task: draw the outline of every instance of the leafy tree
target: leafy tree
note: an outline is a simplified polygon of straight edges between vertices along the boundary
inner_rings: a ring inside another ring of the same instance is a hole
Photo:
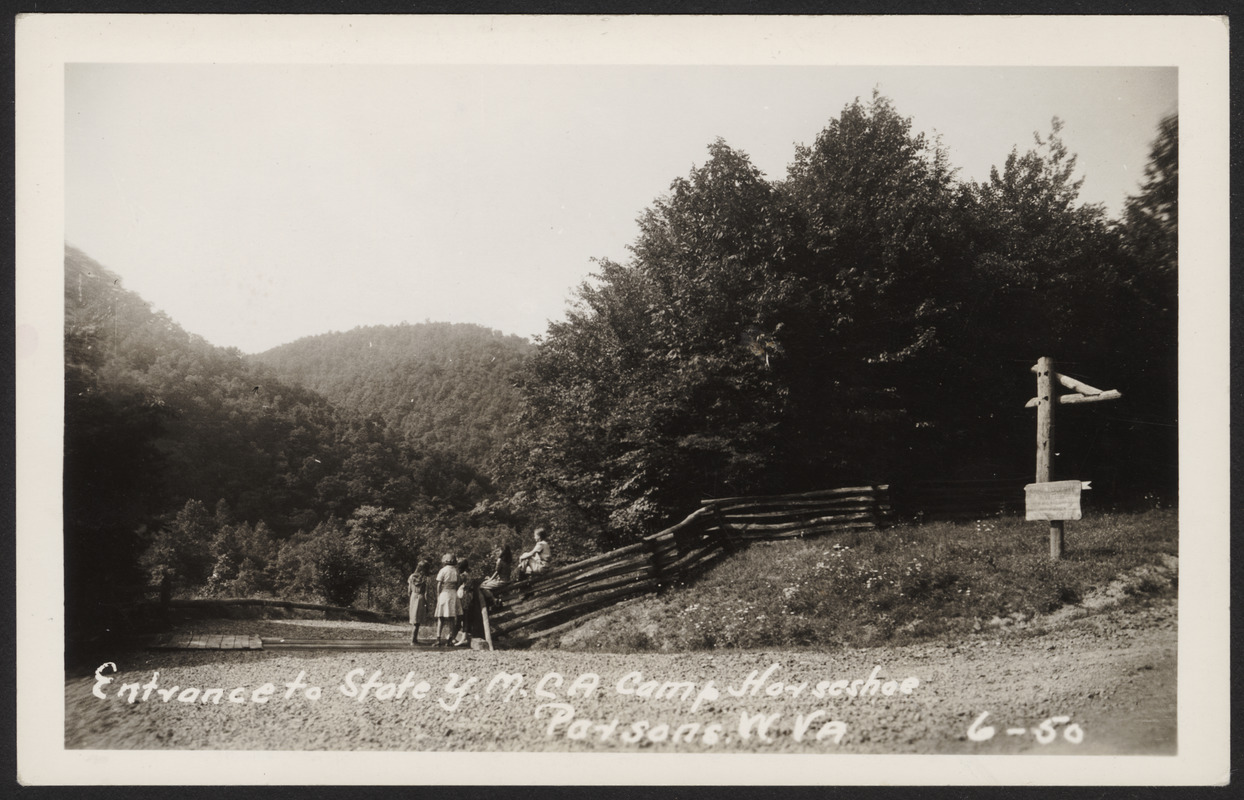
[[[126,600],[133,589],[145,583],[146,577],[140,569],[139,557],[146,543],[143,536],[157,524],[153,510],[161,499],[161,457],[154,444],[161,431],[162,415],[142,402],[141,398],[104,391],[82,374],[66,379],[64,454],[63,528],[67,630],[86,636],[100,635],[108,621],[101,616],[101,602]]]
[[[960,201],[945,151],[912,128],[911,120],[900,115],[888,99],[875,92],[870,102],[854,101],[826,126],[812,145],[798,148],[782,190],[803,218],[805,256],[794,263],[804,280],[805,295],[787,327],[784,364],[794,408],[783,438],[804,445],[792,454],[792,461],[817,483],[882,479],[904,470],[912,456],[909,432],[934,423],[937,411],[926,402],[928,384],[938,374],[943,330],[956,317],[961,305],[952,288],[963,267],[963,235],[957,214]]]
[[[752,331],[778,332],[784,302],[797,292],[798,279],[781,272],[793,222],[774,190],[745,156],[719,141],[710,147],[707,163],[672,184],[670,192],[640,218],[640,232],[629,264],[600,261],[596,284],[584,284],[577,292],[578,303],[565,322],[552,324],[522,379],[527,427],[525,487],[570,498],[590,523],[632,535],[651,530],[704,496],[746,487],[771,460],[765,442],[781,411],[783,394],[769,370],[776,348],[758,357],[748,349]]]
[[[308,601],[319,597],[319,583],[317,577],[315,559],[317,554],[310,533],[299,531],[287,539],[278,543],[276,556],[271,568],[276,593],[286,599]]]
[[[153,544],[145,554],[143,560],[153,577],[157,580],[166,576],[177,586],[185,587],[201,585],[208,579],[217,558],[216,544],[221,528],[216,518],[209,514],[201,501],[191,499],[177,512],[176,516],[155,535]]]
[[[349,539],[346,529],[334,518],[318,525],[312,533],[311,544],[317,589],[329,604],[348,606],[353,603],[359,590],[365,583],[367,576],[365,561]]]
[[[1125,282],[1135,298],[1132,310],[1124,319],[1126,345],[1120,352],[1127,359],[1126,370],[1138,389],[1129,403],[1127,418],[1131,427],[1126,453],[1127,462],[1138,468],[1128,477],[1137,488],[1174,502],[1178,491],[1178,171],[1178,116],[1173,114],[1161,121],[1139,193],[1128,198],[1120,231],[1129,260]]]
[[[986,326],[1009,334],[1005,344],[1012,350],[1006,356],[1091,347],[1097,327],[1092,318],[1105,310],[1098,304],[1116,296],[1120,281],[1117,237],[1112,236],[1102,207],[1077,203],[1082,180],[1075,178],[1076,161],[1060,138],[1062,123],[1055,117],[1048,138],[1034,137],[1037,146],[1022,155],[1011,153],[1001,174],[995,167],[988,182],[974,186],[974,239],[976,254],[972,284],[978,287],[973,306],[1000,315]]]
[[[126,298],[107,298],[101,303],[93,302],[101,285],[109,285],[111,276],[67,258],[65,292],[65,412],[63,473],[64,549],[67,630],[78,636],[98,636],[109,622],[102,612],[101,603],[126,599],[128,590],[146,582],[138,561],[146,533],[156,524],[155,508],[164,500],[163,459],[156,445],[168,417],[131,382],[108,383],[103,376],[107,366],[118,301]]]
[[[938,365],[944,380],[928,384],[930,402],[937,408],[940,433],[920,449],[927,453],[946,453],[958,460],[963,451],[977,453],[978,477],[1024,475],[1032,469],[1032,424],[1022,405],[1032,392],[1032,377],[1028,369],[1042,355],[1054,356],[1068,369],[1104,382],[1112,378],[1098,368],[1115,344],[1101,326],[1119,304],[1118,244],[1100,206],[1080,204],[1076,160],[1061,138],[1062,123],[1056,117],[1047,136],[1034,135],[1034,146],[1023,152],[1013,148],[1001,168],[994,167],[987,181],[964,186],[956,213],[964,230],[966,263],[948,287],[960,300],[960,310],[941,327],[946,356]],[[957,470],[951,462],[925,464],[940,471]]]
[[[809,147],[800,148],[783,184],[771,184],[741,154],[719,141],[709,148],[710,158],[643,214],[629,264],[602,261],[596,284],[580,287],[577,308],[542,340],[523,381],[528,431],[525,488],[561,493],[595,524],[631,536],[681,516],[704,496],[785,489],[882,474],[900,458],[899,438],[917,415],[932,415],[909,390],[929,373],[939,344],[937,329],[956,308],[944,286],[961,262],[956,193],[944,153],[925,142],[883,97],[849,105]]]
[[[1149,161],[1144,170],[1145,179],[1138,194],[1128,198],[1123,221],[1126,242],[1129,250],[1137,259],[1142,269],[1157,279],[1173,280],[1177,272],[1178,238],[1178,116],[1173,113],[1160,121],[1158,135],[1152,145]],[[1152,293],[1168,301],[1174,297],[1173,284],[1168,283]]]
[[[235,524],[221,523],[212,542],[213,567],[207,583],[207,592],[225,596],[250,596],[271,591],[274,587],[275,561],[279,548],[265,522],[261,521],[252,526],[246,522]],[[222,520],[222,515],[217,513],[217,520]]]

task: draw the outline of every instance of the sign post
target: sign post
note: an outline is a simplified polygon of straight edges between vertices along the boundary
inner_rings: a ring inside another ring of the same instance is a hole
[[[1049,520],[1050,559],[1060,560],[1064,552],[1064,519],[1081,519],[1079,503],[1079,490],[1089,488],[1088,482],[1072,481],[1052,482],[1055,428],[1055,407],[1059,405],[1112,400],[1121,397],[1121,393],[1115,390],[1103,391],[1056,372],[1052,358],[1042,356],[1032,370],[1037,375],[1037,396],[1027,402],[1026,407],[1037,407],[1037,443],[1035,484],[1026,486],[1026,520]],[[1055,383],[1073,390],[1074,394],[1056,395]]]
[[[1054,392],[1053,361],[1047,357],[1041,357],[1037,365],[1037,445],[1035,482],[1040,483],[1051,482],[1055,424],[1055,407],[1057,400]],[[1061,558],[1064,550],[1064,525],[1061,519],[1055,520],[1051,519],[1049,533],[1050,558],[1056,560]]]

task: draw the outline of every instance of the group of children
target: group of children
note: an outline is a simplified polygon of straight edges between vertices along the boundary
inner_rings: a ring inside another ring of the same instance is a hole
[[[435,647],[456,646],[469,646],[471,641],[470,614],[479,610],[472,607],[478,587],[486,602],[491,602],[491,591],[509,582],[513,568],[513,554],[508,546],[503,546],[497,551],[495,572],[482,582],[472,578],[468,559],[458,561],[452,553],[446,553],[442,558],[442,567],[435,577],[436,604],[432,614],[437,623]],[[426,599],[429,582],[428,559],[421,559],[408,579],[408,588],[410,593],[409,622],[413,626],[411,645],[417,645],[420,625],[427,621]],[[522,554],[519,560],[519,571],[522,577],[539,575],[547,569],[552,557],[543,527],[534,531],[535,544],[531,550]],[[448,640],[442,637],[446,627],[450,628]]]

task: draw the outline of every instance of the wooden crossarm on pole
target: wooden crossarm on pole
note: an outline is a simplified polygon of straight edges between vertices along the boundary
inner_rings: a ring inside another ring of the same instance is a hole
[[[1114,390],[1096,390],[1100,393],[1091,395],[1087,394],[1068,394],[1056,396],[1058,405],[1071,404],[1077,404],[1097,402],[1119,399],[1123,396],[1120,391]],[[1025,405],[1026,408],[1032,408],[1037,406],[1039,402],[1039,398],[1033,397]]]
[[[1073,390],[1083,395],[1101,395],[1103,391],[1060,373],[1055,376],[1060,384],[1065,387]]]
[[[1083,382],[1060,373],[1055,373],[1052,377],[1064,387],[1086,396],[1095,396],[1109,393],[1115,390],[1104,391]],[[1030,372],[1040,375],[1039,363],[1030,367]],[[1027,407],[1035,406],[1037,401],[1034,397]],[[1108,399],[1117,399],[1120,395],[1116,392],[1115,396]],[[1085,401],[1072,401],[1076,403]]]

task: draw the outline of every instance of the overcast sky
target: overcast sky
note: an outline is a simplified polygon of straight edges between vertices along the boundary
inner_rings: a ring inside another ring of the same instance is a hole
[[[119,65],[70,64],[65,71],[66,240],[123,277],[125,284],[186,328],[216,344],[254,353],[308,335],[365,325],[433,321],[471,322],[530,338],[563,316],[571,291],[592,272],[591,257],[626,258],[638,215],[677,178],[705,160],[707,145],[720,136],[772,178],[782,178],[798,143],[809,143],[846,104],[879,88],[918,129],[939,134],[962,178],[984,180],[1017,144],[1022,151],[1059,115],[1085,181],[1081,199],[1104,204],[1112,216],[1138,187],[1160,117],[1177,110],[1177,70],[1170,68],[411,66]]]

